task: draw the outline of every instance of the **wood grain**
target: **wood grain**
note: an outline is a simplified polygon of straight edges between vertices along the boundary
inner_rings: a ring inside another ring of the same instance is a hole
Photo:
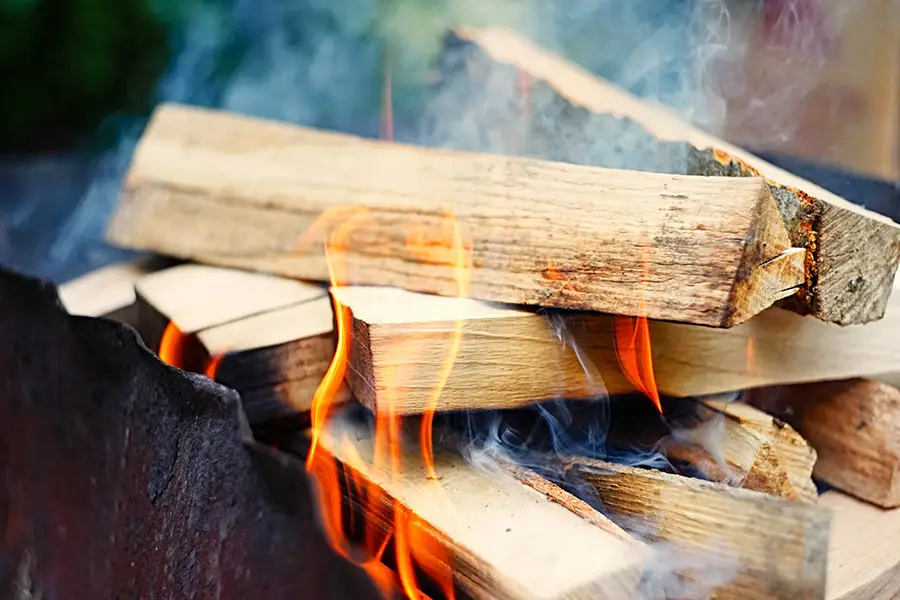
[[[695,177],[593,168],[560,163],[422,148],[332,134],[210,110],[164,105],[156,110],[134,155],[117,212],[107,234],[117,245],[227,266],[249,268],[311,280],[329,280],[323,249],[326,233],[348,218],[348,210],[366,211],[369,221],[360,220],[342,241],[347,250],[343,257],[350,284],[393,286],[443,295],[457,295],[453,221],[470,250],[468,295],[484,300],[591,310],[724,327],[740,323],[780,299],[795,293],[803,281],[805,251],[793,249],[768,186],[761,178]]]
[[[885,510],[855,499],[836,490],[826,492],[820,496],[819,505],[830,510],[832,515],[828,562],[827,600],[893,600],[900,596],[900,546],[896,543],[900,532],[900,509]]]
[[[825,189],[777,167],[682,120],[667,108],[641,99],[538,46],[513,31],[499,28],[461,28],[448,38],[436,75],[435,95],[430,104],[440,107],[441,122],[434,125],[444,136],[434,141],[467,147],[488,139],[492,151],[589,164],[704,175],[763,176],[768,181],[794,245],[809,249],[805,288],[790,308],[839,324],[865,323],[877,319],[883,314],[900,257],[900,228],[889,219],[857,207]],[[603,144],[596,141],[610,139],[616,143]],[[524,81],[528,92],[520,92]]]
[[[635,595],[646,555],[645,547],[631,539],[626,539],[614,525],[609,525],[616,533],[597,526],[542,492],[523,484],[512,475],[501,470],[488,471],[471,468],[459,455],[440,454],[434,458],[439,480],[428,479],[417,448],[412,447],[403,454],[402,474],[393,477],[388,466],[377,468],[372,465],[374,440],[368,427],[338,417],[329,422],[321,439],[322,449],[355,473],[356,478],[378,487],[384,506],[366,515],[386,531],[390,526],[394,503],[398,504],[424,522],[424,533],[441,545],[449,554],[456,582],[473,598],[532,599],[556,599],[631,598]]]
[[[613,316],[592,313],[539,314],[525,309],[467,299],[438,297],[391,288],[352,286],[331,290],[354,316],[349,383],[358,399],[374,410],[390,405],[402,413],[417,413],[432,405],[439,410],[510,408],[553,398],[591,398],[634,391],[634,387],[620,370],[615,350]],[[719,329],[652,321],[649,326],[656,383],[663,394],[682,397],[716,394],[767,385],[832,379],[893,371],[900,360],[900,295],[896,296],[885,319],[870,324],[842,327],[773,307],[735,328]],[[458,353],[436,404],[432,392],[442,380],[445,364],[452,354],[456,334],[460,335]]]
[[[611,519],[630,532],[641,531],[651,539],[675,543],[685,554],[698,556],[704,565],[717,565],[730,576],[715,591],[716,598],[765,599],[823,598],[825,593],[829,514],[825,509],[730,486],[660,472],[579,458],[571,460],[568,469],[574,479],[586,481],[597,491]]]
[[[332,359],[335,348],[331,300],[325,287],[264,274],[195,264],[184,264],[146,276],[136,282],[139,314],[138,328],[148,345],[158,349],[164,328],[172,322],[182,334],[179,367],[196,372],[207,372],[215,358],[215,380],[239,391],[249,420],[254,425],[270,420],[306,412],[310,409],[313,396]],[[342,402],[350,398],[345,386],[335,400]]]
[[[852,379],[848,380],[753,390],[749,397],[751,402],[793,424],[816,449],[818,456],[814,471],[815,476],[844,492],[886,508],[900,507],[900,390],[890,385],[872,380]]]

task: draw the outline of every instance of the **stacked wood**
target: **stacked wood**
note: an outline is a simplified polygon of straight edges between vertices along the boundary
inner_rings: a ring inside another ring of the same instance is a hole
[[[390,465],[373,465],[374,441],[369,427],[338,416],[328,423],[319,448],[353,473],[353,480],[378,489],[379,508],[366,515],[385,531],[390,531],[397,504],[424,525],[422,533],[448,553],[456,584],[472,597],[522,599],[605,598],[635,598],[648,549],[595,512],[586,520],[578,502],[548,482],[496,470],[491,472],[470,468],[458,454],[446,453],[435,455],[436,479],[429,477],[416,448],[403,452],[400,474],[392,474]]]
[[[665,444],[666,456],[690,464],[708,478],[714,481],[805,502],[816,503],[817,492],[811,477],[816,456],[815,451],[794,429],[785,424],[776,425],[771,416],[744,404],[715,401],[706,401],[699,410],[702,423],[685,431],[681,431]]]
[[[261,274],[194,264],[185,264],[149,275],[136,282],[139,312],[139,329],[148,345],[158,349],[167,326],[174,325],[182,351],[178,353],[178,366],[197,372],[205,372],[240,392],[251,424],[308,411],[314,394],[334,354],[333,315],[330,298],[322,286]],[[347,389],[342,389],[337,401],[347,400]]]
[[[59,294],[62,304],[70,314],[80,316],[111,318],[135,325],[136,321],[135,296],[134,285],[137,280],[151,273],[169,266],[170,261],[154,256],[132,261],[112,264],[98,269],[66,282],[59,287]]]
[[[884,312],[900,256],[900,228],[890,220],[860,208],[810,182],[785,171],[686,122],[662,106],[638,98],[506,29],[460,29],[448,36],[444,55],[439,63],[434,104],[440,107],[439,114],[449,138],[435,141],[465,146],[469,140],[453,137],[458,132],[477,140],[490,139],[492,151],[603,166],[705,175],[762,176],[768,181],[794,245],[809,249],[806,286],[791,309],[808,311],[822,320],[844,324],[863,323],[878,319]],[[484,129],[471,137],[472,126]],[[596,140],[616,140],[605,145]]]
[[[360,216],[355,228],[342,227],[341,258],[351,284],[388,285],[443,295],[457,295],[459,267],[467,269],[466,295],[483,300],[589,310],[722,327],[735,325],[800,289],[809,253],[793,247],[768,185],[760,178],[698,177],[632,172],[481,154],[470,154],[381,142],[208,110],[167,105],[157,108],[137,148],[107,237],[118,245],[216,264],[258,270],[313,280],[330,280],[324,249],[326,236],[351,214]]]
[[[332,294],[351,311],[354,320],[349,385],[360,402],[375,410],[389,402],[400,413],[419,413],[426,405],[441,410],[509,408],[558,397],[587,398],[631,392],[635,387],[619,368],[614,339],[615,317],[594,313],[562,313],[549,317],[524,309],[466,299],[438,297],[391,288],[353,286],[332,289]],[[717,329],[650,320],[649,328],[656,385],[663,394],[682,397],[715,394],[766,385],[830,379],[895,370],[900,358],[900,337],[894,333],[900,325],[899,293],[884,319],[865,325],[840,327],[774,307],[731,329]],[[432,388],[441,378],[453,341],[460,338],[454,369],[449,373],[437,404],[432,400]]]
[[[886,508],[900,507],[900,390],[888,384],[874,380],[852,379],[848,380],[753,390],[749,397],[751,402],[772,412],[795,426],[816,449],[818,457],[814,470],[814,475],[833,486],[857,497]]]
[[[584,480],[596,490],[611,519],[632,532],[641,531],[652,540],[674,543],[679,551],[699,557],[704,565],[717,565],[731,574],[714,593],[716,598],[765,599],[820,598],[824,596],[830,513],[824,509],[722,484],[646,469],[624,466],[595,460],[578,458],[570,461],[567,468],[573,480]]]

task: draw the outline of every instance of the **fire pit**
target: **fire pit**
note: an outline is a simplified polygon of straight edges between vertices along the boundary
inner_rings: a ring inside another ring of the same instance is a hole
[[[895,223],[696,129],[503,30],[460,30],[447,40],[458,67],[435,84],[436,95],[455,77],[473,77],[488,89],[512,83],[522,106],[545,100],[563,108],[550,126],[517,109],[500,126],[520,133],[502,139],[531,140],[563,130],[638,140],[648,164],[605,164],[603,153],[565,162],[542,146],[502,147],[500,155],[412,147],[176,105],[159,107],[136,150],[108,237],[117,245],[182,261],[117,266],[63,287],[60,304],[50,287],[6,273],[0,285],[4,337],[3,458],[8,484],[0,501],[5,524],[0,586],[22,598],[84,596],[158,597],[659,598],[872,598],[893,596],[900,553],[888,544],[900,526],[895,480],[900,457],[893,444],[900,394],[890,383],[900,351],[893,324],[900,314],[891,286],[900,256],[900,229]]]

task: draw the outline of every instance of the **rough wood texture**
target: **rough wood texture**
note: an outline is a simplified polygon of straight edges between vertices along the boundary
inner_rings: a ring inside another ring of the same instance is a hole
[[[375,485],[383,493],[379,495],[384,505],[366,516],[385,528],[390,527],[393,504],[397,503],[420,518],[427,528],[425,533],[448,550],[457,584],[474,598],[531,599],[559,599],[630,598],[635,596],[647,550],[635,541],[595,525],[539,491],[524,485],[513,476],[500,470],[484,471],[470,468],[459,455],[440,454],[435,457],[435,468],[440,480],[429,480],[415,446],[403,453],[402,475],[393,477],[388,466],[378,469],[372,466],[374,440],[368,426],[352,422],[337,416],[326,427],[320,446],[360,479]],[[355,448],[363,462],[349,454],[348,448]]]
[[[331,301],[324,287],[268,275],[193,264],[185,264],[147,276],[137,282],[139,329],[148,345],[158,349],[163,330],[172,321],[184,336],[179,355],[179,367],[198,372],[206,372],[212,360],[216,360],[215,379],[240,392],[248,418],[253,424],[308,411],[314,392],[326,371],[334,353],[333,316]],[[344,388],[336,399],[343,402],[350,397]]]
[[[165,366],[140,343],[133,329],[111,320],[69,316],[61,309],[52,286],[0,272],[0,425],[0,596],[13,600],[80,598],[217,598],[221,600],[374,600],[380,597],[364,572],[334,555],[323,538],[311,500],[312,488],[301,463],[254,442],[243,421],[237,394],[202,377]]]
[[[685,429],[676,429],[674,435],[664,440],[663,450],[669,459],[689,464],[705,478],[720,483],[796,500],[801,496],[793,485],[786,468],[777,453],[772,439],[716,407],[708,407],[698,404],[696,417],[700,421]],[[810,478],[812,465],[806,475],[815,500],[815,489]]]
[[[461,29],[449,36],[436,73],[435,94],[431,101],[441,136],[434,142],[482,150],[486,139],[492,151],[588,164],[702,175],[763,176],[768,180],[794,245],[809,248],[806,285],[790,308],[815,315],[822,320],[843,324],[864,323],[882,316],[900,256],[900,228],[890,220],[859,208],[811,182],[806,181],[689,124],[664,107],[642,100],[541,48],[511,30],[491,29]],[[615,143],[600,143],[596,140],[615,140]]]
[[[549,318],[527,310],[466,299],[436,297],[397,289],[354,286],[332,291],[353,313],[352,366],[347,378],[357,398],[372,409],[390,402],[402,413],[417,413],[432,405],[432,388],[439,383],[456,334],[460,334],[459,351],[436,408],[440,410],[491,408],[510,408],[556,397],[585,398],[630,392],[634,389],[619,368],[615,349],[612,316],[590,313],[562,313]],[[714,394],[766,385],[828,379],[894,370],[900,358],[900,311],[893,305],[900,301],[899,294],[884,320],[866,325],[842,327],[773,307],[735,328],[718,329],[654,321],[649,324],[656,383],[663,394],[684,397]]]
[[[716,400],[706,400],[705,405],[724,414],[727,430],[737,432],[740,437],[749,435],[764,440],[765,445],[772,454],[769,460],[778,465],[778,474],[783,473],[787,478],[786,486],[782,490],[785,497],[812,503],[816,503],[818,494],[812,476],[817,456],[815,448],[792,427],[786,423],[745,403]]]
[[[792,247],[769,188],[761,178],[695,177],[612,170],[484,154],[470,154],[372,141],[214,111],[168,105],[157,108],[135,152],[118,210],[107,233],[115,244],[217,264],[257,269],[305,279],[329,280],[323,249],[325,233],[347,218],[334,211],[364,206],[371,219],[345,236],[347,270],[353,284],[389,285],[444,295],[456,295],[451,212],[458,221],[462,239],[471,245],[470,296],[486,300],[592,310],[725,327],[744,321],[776,301],[795,293],[803,281],[805,252]],[[300,237],[324,214],[331,218],[301,243]]]
[[[815,476],[849,494],[884,507],[900,507],[900,390],[884,383],[872,380],[854,379],[849,380],[754,390],[749,396],[751,402],[793,424],[817,451],[818,455],[814,470]]]
[[[135,296],[134,285],[137,280],[151,273],[167,267],[170,261],[157,257],[151,257],[128,262],[114,264],[95,270],[75,279],[66,282],[59,287],[59,297],[69,314],[83,316],[112,318],[135,325],[136,321]]]
[[[652,539],[677,543],[686,554],[695,554],[706,565],[718,565],[726,579],[715,591],[716,598],[769,599],[823,598],[825,593],[829,514],[826,510],[751,491],[686,477],[585,459],[573,459],[567,467],[573,479],[586,481],[597,491],[611,519],[633,533],[641,530]]]
[[[829,542],[828,573],[826,600],[894,600],[900,596],[900,546],[896,543],[900,534],[900,509],[887,510],[872,506],[836,491],[828,491],[821,495],[819,505],[832,511],[831,537]]]

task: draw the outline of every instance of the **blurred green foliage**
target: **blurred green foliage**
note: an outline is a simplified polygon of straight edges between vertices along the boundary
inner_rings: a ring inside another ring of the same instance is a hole
[[[108,115],[119,112],[143,113],[150,107],[153,86],[168,64],[167,36],[169,14],[152,8],[149,0],[0,0],[0,80],[4,81],[0,95],[0,153],[49,152],[73,149],[73,144],[83,142]]]

